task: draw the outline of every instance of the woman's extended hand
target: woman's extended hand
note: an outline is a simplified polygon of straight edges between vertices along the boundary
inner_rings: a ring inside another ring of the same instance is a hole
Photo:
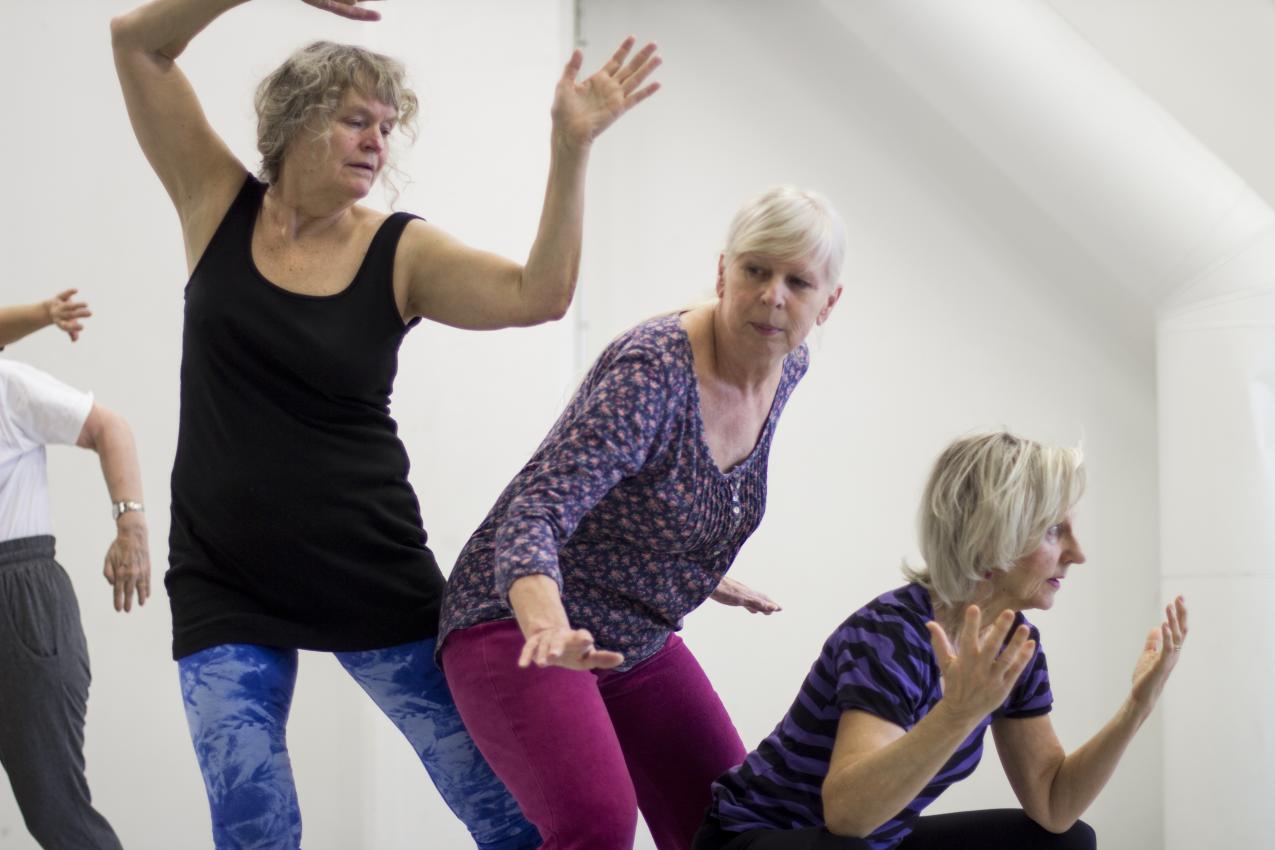
[[[1184,598],[1179,596],[1165,608],[1166,618],[1160,625],[1149,632],[1142,653],[1135,666],[1131,699],[1142,710],[1149,713],[1159,698],[1164,685],[1177,662],[1188,631],[1187,626],[1188,613]]]
[[[656,44],[648,43],[625,65],[625,61],[636,40],[631,36],[625,39],[607,63],[582,83],[575,82],[584,60],[581,51],[577,50],[572,54],[557,85],[551,111],[555,135],[578,147],[585,147],[627,111],[657,91],[660,84],[654,82],[642,88],[642,83],[663,61],[655,55]]]
[[[573,629],[564,626],[546,628],[531,635],[527,638],[518,662],[519,667],[525,668],[534,663],[537,667],[556,666],[575,670],[608,669],[620,666],[625,656],[616,652],[596,649],[591,633],[583,629]]]
[[[380,13],[361,5],[366,2],[372,2],[372,0],[301,0],[306,4],[322,10],[330,12],[339,16],[355,20],[366,21],[375,21],[380,20]]]
[[[722,605],[742,607],[751,613],[760,613],[768,615],[782,610],[781,606],[765,594],[757,591],[740,582],[728,577],[724,577],[709,597]]]
[[[68,334],[72,342],[78,340],[79,333],[84,329],[80,320],[93,315],[85,302],[70,300],[79,291],[75,289],[67,289],[41,303],[49,322]]]
[[[965,611],[965,621],[958,640],[959,650],[954,649],[945,631],[939,623],[932,621],[927,623],[939,668],[943,678],[943,694],[941,702],[963,719],[976,721],[989,714],[1002,704],[1035,651],[1035,642],[1028,639],[1029,628],[1021,624],[1006,645],[1005,641],[1015,619],[1014,612],[1006,610],[989,623],[984,624],[982,613],[977,605],[970,605]]]

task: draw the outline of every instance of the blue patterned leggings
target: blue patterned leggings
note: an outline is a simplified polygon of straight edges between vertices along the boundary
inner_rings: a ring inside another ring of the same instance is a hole
[[[301,817],[284,733],[296,679],[298,651],[243,644],[226,644],[204,650],[179,660],[179,673],[187,718],[210,804],[214,844],[217,850],[299,850],[301,837]],[[465,823],[480,850],[522,850],[541,846],[539,835],[481,757],[461,722],[443,676],[433,661],[434,639],[373,651],[335,653],[336,658],[410,742],[448,806]]]

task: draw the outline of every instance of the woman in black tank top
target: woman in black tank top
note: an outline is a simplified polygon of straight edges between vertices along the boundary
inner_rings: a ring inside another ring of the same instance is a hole
[[[157,0],[111,22],[115,60],[130,118],[142,149],[178,208],[188,260],[178,445],[172,478],[169,591],[186,712],[209,796],[216,847],[299,847],[301,823],[283,735],[299,649],[331,651],[412,742],[442,793],[481,847],[539,847],[540,840],[468,740],[432,658],[444,581],[427,544],[415,495],[407,481],[408,459],[389,412],[399,344],[421,317],[474,330],[529,325],[562,317],[571,300],[578,268],[585,171],[591,143],[605,128],[659,87],[644,81],[660,62],[649,44],[631,57],[629,38],[596,74],[579,83],[580,52],[569,60],[555,91],[549,180],[540,227],[525,265],[469,248],[413,215],[384,215],[360,205],[387,163],[391,131],[413,121],[417,105],[398,62],[360,48],[323,42],[301,49],[263,81],[257,92],[259,176],[251,176],[207,123],[190,84],[174,62],[190,39],[238,0]],[[359,21],[379,17],[358,0],[304,0],[310,5]]]

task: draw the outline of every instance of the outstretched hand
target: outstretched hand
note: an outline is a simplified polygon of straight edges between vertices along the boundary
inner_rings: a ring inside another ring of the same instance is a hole
[[[566,626],[546,628],[533,634],[527,638],[518,661],[518,667],[525,668],[534,663],[537,667],[557,666],[574,670],[607,669],[616,667],[623,663],[624,657],[621,653],[596,649],[590,632],[583,629],[572,629]]]
[[[626,59],[635,42],[631,36],[624,40],[608,62],[582,83],[575,82],[583,62],[583,54],[578,50],[574,51],[557,85],[551,113],[556,134],[577,147],[585,147],[627,111],[657,91],[661,85],[657,82],[642,86],[647,77],[661,64],[662,59],[655,55],[656,45],[649,42],[625,64]]]
[[[1179,595],[1165,610],[1166,618],[1160,625],[1149,632],[1142,652],[1136,664],[1133,675],[1132,700],[1148,713],[1155,705],[1169,676],[1176,665],[1188,631],[1187,624],[1188,614],[1184,598]]]
[[[710,596],[714,601],[724,605],[741,607],[751,613],[760,613],[768,615],[782,610],[781,606],[769,597],[761,592],[754,590],[746,585],[729,577],[724,577]]]
[[[362,4],[374,0],[301,0],[306,4],[325,11],[350,19],[364,21],[375,21],[380,20],[380,13],[369,8],[365,8]]]
[[[68,334],[72,342],[78,341],[79,334],[83,331],[83,326],[80,320],[92,316],[86,302],[70,300],[79,291],[76,289],[67,289],[41,303],[49,322]]]
[[[1014,612],[1008,609],[986,624],[978,605],[970,605],[965,611],[965,620],[958,638],[959,650],[953,647],[948,635],[939,623],[931,621],[926,624],[943,680],[942,702],[959,716],[975,722],[1000,707],[1035,651],[1035,641],[1029,639],[1029,628],[1021,624],[1006,643],[1015,618]]]

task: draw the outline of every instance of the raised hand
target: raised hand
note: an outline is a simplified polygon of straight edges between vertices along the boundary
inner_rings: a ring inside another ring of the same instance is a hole
[[[72,342],[77,341],[83,326],[80,320],[93,315],[85,302],[71,300],[78,290],[69,288],[41,303],[46,315],[49,323],[68,334]]]
[[[572,54],[557,85],[551,113],[553,119],[555,135],[578,147],[586,147],[623,114],[658,90],[660,83],[641,86],[647,77],[662,63],[661,58],[655,55],[656,45],[650,42],[634,55],[625,66],[625,61],[636,40],[630,36],[624,40],[608,62],[582,83],[575,82],[584,60],[581,51],[577,50]]]
[[[1139,707],[1148,712],[1153,708],[1169,676],[1177,662],[1188,631],[1187,626],[1188,613],[1184,598],[1179,595],[1165,610],[1166,618],[1160,625],[1149,632],[1142,652],[1135,666],[1131,698]]]
[[[954,648],[941,625],[933,621],[926,623],[943,680],[942,704],[966,720],[976,721],[995,710],[1002,704],[1035,651],[1035,642],[1028,639],[1029,628],[1021,624],[1006,645],[1006,639],[1015,619],[1014,612],[1005,609],[994,619],[985,624],[979,606],[971,605],[966,609],[964,624],[958,639],[959,649]]]
[[[538,667],[557,666],[573,670],[606,669],[617,667],[623,662],[624,656],[616,652],[596,649],[590,632],[583,629],[572,629],[568,627],[552,627],[536,632],[527,638],[518,661],[519,667],[525,668],[534,663]]]
[[[301,0],[306,4],[322,10],[330,12],[339,16],[355,20],[366,21],[375,21],[380,20],[380,13],[371,9],[363,7],[362,4],[374,0]]]
[[[722,605],[742,607],[750,613],[760,613],[768,615],[782,610],[781,606],[765,594],[757,591],[740,582],[725,576],[709,597]]]

